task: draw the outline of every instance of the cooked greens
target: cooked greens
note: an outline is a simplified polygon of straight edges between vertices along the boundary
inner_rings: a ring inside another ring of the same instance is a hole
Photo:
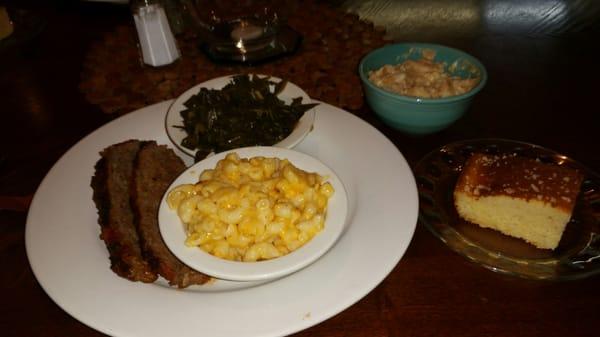
[[[196,158],[201,159],[212,152],[219,152],[240,147],[258,145],[272,145],[284,139],[291,133],[304,112],[312,108],[318,104],[302,104],[302,97],[293,98],[291,103],[287,104],[277,97],[284,89],[287,81],[276,82],[267,77],[261,78],[255,75],[235,75],[226,86],[221,89],[213,89],[201,88],[200,92],[191,97],[184,103],[185,109],[181,111],[184,126],[176,126],[184,129],[188,135],[182,140],[182,146],[197,150]]]

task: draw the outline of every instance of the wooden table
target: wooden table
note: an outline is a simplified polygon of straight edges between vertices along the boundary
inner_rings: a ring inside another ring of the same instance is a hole
[[[74,319],[63,311],[47,296],[34,277],[26,257],[24,237],[28,203],[36,188],[55,161],[82,137],[113,118],[86,101],[78,89],[83,58],[90,43],[117,24],[130,19],[128,12],[110,5],[74,4],[62,1],[57,7],[35,7],[47,24],[41,33],[21,46],[0,53],[0,95],[2,104],[0,130],[0,259],[3,269],[0,275],[0,334],[4,336],[99,336],[103,335]],[[473,264],[450,250],[419,224],[412,242],[405,255],[388,277],[369,294],[353,306],[324,322],[297,334],[305,336],[598,336],[599,276],[593,276],[583,280],[564,282],[533,281],[497,274]],[[460,48],[479,58],[487,67],[490,81],[476,99],[467,115],[445,131],[425,137],[408,137],[385,126],[367,108],[353,112],[380,130],[393,141],[413,167],[429,151],[453,141],[472,138],[499,137],[540,144],[575,158],[592,169],[600,172],[600,156],[597,149],[599,128],[598,101],[600,70],[598,66],[598,30],[583,29],[555,36],[479,30],[473,34],[428,35],[422,39]],[[418,32],[412,32],[411,38],[418,38]]]

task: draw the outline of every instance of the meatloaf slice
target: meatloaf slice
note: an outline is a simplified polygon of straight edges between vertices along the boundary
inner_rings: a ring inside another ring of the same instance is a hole
[[[157,217],[160,201],[169,186],[178,175],[185,170],[186,166],[183,162],[174,152],[163,145],[158,145],[154,142],[149,142],[142,145],[136,159],[131,193],[132,199],[131,204],[134,210],[136,227],[141,240],[141,245],[144,256],[150,263],[154,269],[172,285],[183,288],[193,284],[203,284],[208,281],[209,277],[191,269],[178,260],[165,245],[159,230]]]
[[[130,183],[132,179],[134,160],[143,142],[131,140],[113,145],[100,152],[101,158],[95,166],[95,173],[92,178],[91,185],[93,189],[93,199],[97,208],[101,230],[100,238],[104,241],[110,254],[111,268],[118,275],[133,281],[154,282],[158,276],[144,259],[140,248],[139,239],[134,222],[134,218],[130,202]]]

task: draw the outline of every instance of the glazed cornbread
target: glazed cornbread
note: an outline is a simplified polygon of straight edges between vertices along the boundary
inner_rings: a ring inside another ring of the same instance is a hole
[[[485,228],[495,229],[506,235],[522,239],[541,249],[555,249],[558,245],[566,225],[570,220],[583,177],[577,170],[540,162],[535,160],[514,155],[490,155],[477,153],[471,156],[466,163],[454,190],[454,202],[459,215],[466,220]]]

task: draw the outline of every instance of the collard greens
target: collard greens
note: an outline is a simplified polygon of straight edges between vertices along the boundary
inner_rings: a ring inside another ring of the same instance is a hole
[[[203,88],[184,103],[185,109],[180,112],[184,122],[182,128],[187,132],[187,137],[183,139],[182,146],[197,150],[196,159],[201,159],[212,152],[219,152],[240,147],[259,145],[272,145],[284,139],[291,133],[304,112],[312,108],[318,104],[302,104],[302,97],[293,98],[292,103],[288,104],[278,98],[288,81],[283,80],[277,83],[268,78],[260,78],[255,75],[235,75],[226,86],[221,89],[211,89]]]

